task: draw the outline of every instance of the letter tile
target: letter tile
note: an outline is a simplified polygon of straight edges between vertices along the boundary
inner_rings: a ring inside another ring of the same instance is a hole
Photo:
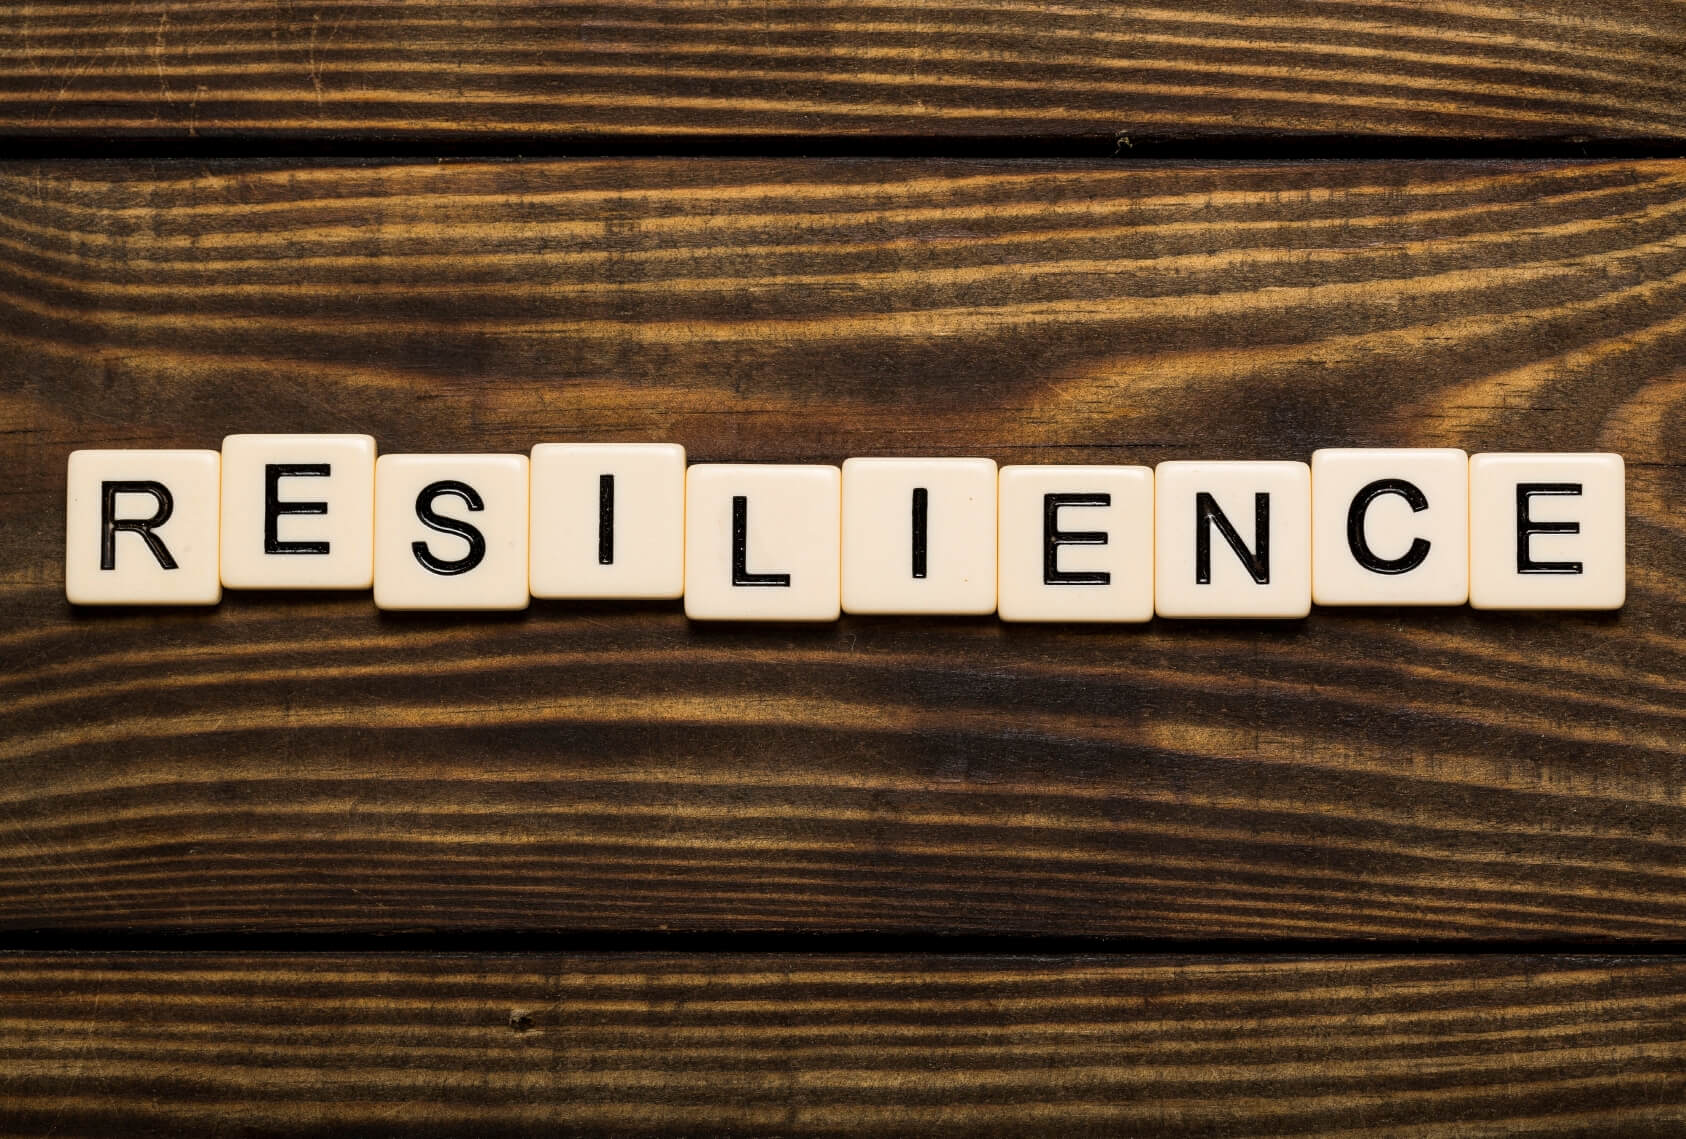
[[[134,450],[75,450],[68,458],[67,487],[65,590],[69,602],[84,605],[215,605],[221,597],[218,557],[220,455],[214,450]]]
[[[1154,616],[1154,472],[1146,466],[1027,466],[1003,466],[999,478],[999,616],[1006,621],[1142,622]]]
[[[539,444],[531,451],[531,593],[539,598],[674,599],[684,594],[685,448],[674,444]]]
[[[1470,512],[1471,558],[1470,604],[1477,609],[1617,609],[1625,602],[1625,467],[1620,455],[1604,453],[1491,453],[1470,457]]]
[[[1463,605],[1468,597],[1468,455],[1460,449],[1323,449],[1313,453],[1311,465],[1313,505],[1313,601],[1319,605]]]
[[[1311,491],[1309,466],[1299,462],[1235,462],[1171,461],[1156,467],[1155,612],[1164,617],[1225,618],[1300,618],[1310,612],[1311,549],[1310,536]]]
[[[374,600],[379,608],[393,610],[518,610],[528,606],[528,458],[520,454],[401,454],[380,456],[376,465]]]
[[[839,618],[839,555],[840,469],[832,466],[734,464],[698,464],[687,471],[685,542],[685,613],[695,620],[765,620],[830,621]]]
[[[372,585],[376,443],[372,436],[353,434],[243,434],[224,437],[222,448],[221,583],[228,588],[367,589]]]
[[[846,612],[868,614],[989,614],[997,607],[997,468],[993,460],[968,458],[849,458],[842,466],[843,502],[843,607]]]

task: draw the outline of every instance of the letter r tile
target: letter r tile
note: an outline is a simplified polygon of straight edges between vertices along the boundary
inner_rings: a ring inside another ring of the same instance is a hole
[[[220,455],[212,450],[78,450],[68,456],[65,585],[67,599],[76,605],[215,605],[221,598],[218,549]]]

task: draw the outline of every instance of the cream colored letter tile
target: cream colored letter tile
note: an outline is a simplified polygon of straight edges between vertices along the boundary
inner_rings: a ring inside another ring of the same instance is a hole
[[[850,458],[843,463],[843,608],[847,612],[869,614],[988,614],[996,609],[997,468],[993,460],[965,458],[873,458]]]
[[[1468,455],[1458,449],[1323,449],[1312,455],[1313,533],[1313,601],[1319,605],[1463,605],[1468,597]]]
[[[369,435],[246,434],[226,436],[222,445],[221,577],[226,588],[368,589],[373,579],[375,440]]]
[[[1311,488],[1309,466],[1298,462],[1172,462],[1160,463],[1156,469],[1156,613],[1166,617],[1240,618],[1299,618],[1309,614],[1311,567],[1310,530]]]
[[[698,464],[687,471],[686,518],[685,612],[696,620],[836,620],[839,615],[839,543],[840,471],[832,466],[727,464]]]
[[[670,599],[682,596],[684,575],[685,448],[672,444],[539,444],[531,451],[531,592],[539,598]]]
[[[219,492],[219,453],[211,450],[78,450],[68,458],[65,585],[67,599],[76,605],[215,605],[222,597],[218,566]]]
[[[512,610],[528,606],[528,457],[503,454],[411,454],[380,456],[376,466],[374,601],[382,609]]]
[[[999,478],[999,616],[1006,621],[1141,622],[1154,616],[1153,553],[1154,531],[1153,470],[1140,466],[1048,466],[1003,466]]]
[[[1625,468],[1620,455],[1604,453],[1496,453],[1473,455],[1470,461],[1471,605],[1479,609],[1616,609],[1625,602]]]

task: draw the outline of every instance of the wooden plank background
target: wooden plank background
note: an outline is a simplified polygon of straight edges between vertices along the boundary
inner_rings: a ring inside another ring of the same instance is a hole
[[[0,729],[0,927],[116,930],[753,929],[1207,938],[1665,939],[1686,936],[1681,530],[1686,163],[1195,166],[970,163],[614,161],[432,165],[27,165],[0,182],[0,367],[11,430],[0,438],[7,628],[0,650],[7,715]],[[247,430],[371,432],[386,450],[516,450],[549,440],[674,439],[697,459],[838,461],[851,454],[982,454],[1007,462],[1303,457],[1322,444],[1617,450],[1629,461],[1631,601],[1615,614],[1324,609],[1296,623],[1157,621],[1144,628],[1011,627],[994,620],[864,619],[808,628],[688,625],[675,605],[538,605],[520,616],[378,614],[367,595],[231,594],[218,611],[74,611],[62,597],[63,456],[75,446],[208,446]]]
[[[789,957],[613,954],[557,956],[0,955],[0,1099],[14,1128],[63,1136],[128,1134],[757,1135],[1097,1136],[1154,1135],[1677,1135],[1686,1121],[1686,966],[1677,958],[1269,958]]]
[[[243,0],[0,0],[0,1134],[200,1134],[1677,1135],[1686,1123],[1686,680],[1686,526],[1686,9],[1665,0],[1068,2],[250,3]],[[525,450],[538,441],[673,439],[699,460],[837,461],[854,454],[981,454],[1007,462],[1303,457],[1319,445],[1618,450],[1629,474],[1629,604],[1616,614],[1321,609],[1301,623],[1168,622],[1123,629],[875,617],[810,628],[688,625],[677,606],[537,603],[523,615],[378,614],[366,595],[230,594],[217,610],[73,611],[62,596],[64,457],[75,447],[203,446],[241,430],[372,432],[386,451]]]
[[[1665,0],[1434,3],[1168,0],[1151,6],[1075,0],[1060,3],[810,0],[528,2],[353,0],[313,3],[62,0],[8,3],[0,23],[0,131],[32,137],[266,138],[561,136],[672,141],[690,136],[781,136],[813,141],[851,136],[1092,138],[1126,149],[1139,139],[1284,134],[1461,139],[1674,139],[1686,138],[1686,13]]]

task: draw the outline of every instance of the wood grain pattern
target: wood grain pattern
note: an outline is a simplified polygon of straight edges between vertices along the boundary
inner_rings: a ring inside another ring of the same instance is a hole
[[[1408,4],[1383,0],[1117,4],[1096,0],[1049,4],[988,0],[964,5],[908,0],[892,3],[607,0],[587,3],[355,0],[279,5],[240,0],[148,0],[117,6],[90,0],[12,1],[0,9],[0,131],[38,136],[237,137],[616,136],[668,140],[689,135],[1099,138],[1126,149],[1132,139],[1285,134],[1518,138],[1686,138],[1686,16],[1669,0],[1615,0],[1591,8],[1574,0]]]
[[[0,958],[0,1131],[10,1134],[396,1135],[903,1134],[971,1136],[1260,1135],[1675,1135],[1686,1121],[1686,967],[1679,959],[1401,958],[958,958],[618,956],[12,956]]]
[[[1686,163],[1374,165],[1128,169],[1067,164],[629,161],[438,165],[45,165],[0,171],[0,693],[0,929],[845,929],[1192,937],[1680,938],[1686,930],[1683,554],[1681,445],[1686,416]],[[377,614],[367,596],[232,595],[217,612],[75,612],[62,600],[63,459],[75,446],[217,446],[225,432],[367,430],[388,450],[518,450],[544,440],[674,439],[697,460],[838,460],[853,453],[984,454],[1005,462],[1287,457],[1327,445],[1453,445],[1479,450],[1614,448],[1630,463],[1630,603],[1617,615],[1325,610],[1288,625],[1156,622],[1145,629],[1011,628],[993,620],[852,619],[819,628],[690,627],[675,606],[540,605],[512,617]]]

